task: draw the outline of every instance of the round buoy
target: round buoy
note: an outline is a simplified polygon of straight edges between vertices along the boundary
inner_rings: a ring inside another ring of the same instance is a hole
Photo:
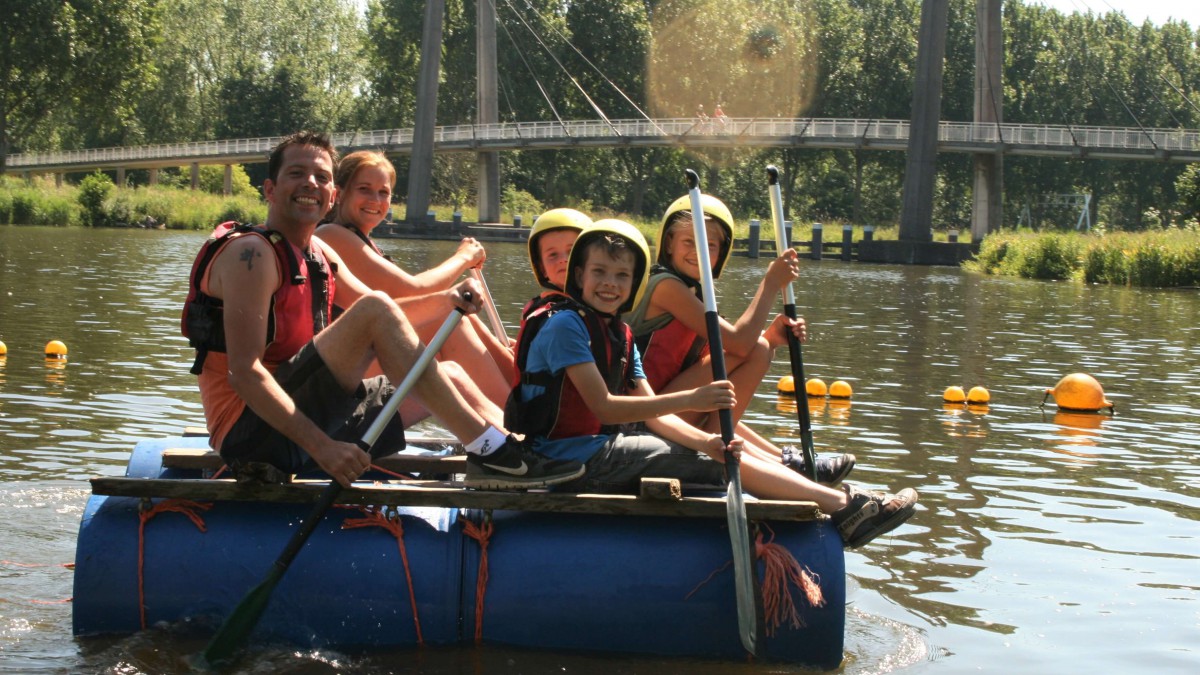
[[[781,377],[777,385],[777,391],[785,393],[795,393],[795,385],[794,378],[790,375],[786,375]]]
[[[832,383],[829,388],[829,396],[833,398],[849,399],[852,395],[852,388],[846,381],[838,380]]]
[[[1073,373],[1061,378],[1054,388],[1045,390],[1046,396],[1054,396],[1057,405],[1060,409],[1087,412],[1096,412],[1104,408],[1113,408],[1113,404],[1106,399],[1100,383],[1093,377],[1084,373]]]
[[[49,359],[66,359],[68,350],[67,346],[62,342],[58,340],[52,340],[45,345],[45,356]]]
[[[826,397],[828,390],[824,381],[818,378],[810,378],[805,385],[807,395],[811,397]]]
[[[958,386],[953,386],[946,388],[943,394],[943,399],[945,403],[960,404],[966,400],[966,395],[962,387]]]
[[[4,342],[0,341],[0,356],[6,356],[7,354],[7,347]]]
[[[984,405],[990,403],[990,394],[988,390],[981,386],[975,386],[970,389],[967,395],[967,404]]]

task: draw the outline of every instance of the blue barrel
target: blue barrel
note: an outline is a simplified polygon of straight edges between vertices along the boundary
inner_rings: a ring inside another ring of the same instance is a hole
[[[738,636],[736,600],[732,566],[708,578],[731,559],[731,545],[724,520],[504,512],[494,514],[494,530],[488,550],[489,581],[484,598],[483,636],[488,641],[533,648],[632,652],[661,655],[742,659],[745,655]],[[797,589],[791,589],[804,627],[781,626],[760,648],[760,658],[805,664],[820,669],[836,668],[842,659],[845,611],[845,573],[842,540],[829,522],[771,523],[776,543],[782,544],[819,579],[826,602],[822,608],[810,607]],[[475,583],[480,548],[473,545],[466,547],[466,626],[475,626]],[[466,512],[474,521],[484,517],[480,512]]]

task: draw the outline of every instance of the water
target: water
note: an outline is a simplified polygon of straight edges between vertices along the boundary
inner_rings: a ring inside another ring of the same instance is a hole
[[[853,451],[860,459],[853,480],[871,487],[919,487],[922,510],[900,531],[847,554],[848,610],[845,673],[1072,672],[1196,672],[1200,667],[1200,331],[1200,296],[1194,290],[1138,290],[980,277],[949,268],[899,267],[805,261],[796,291],[812,337],[804,352],[807,376],[847,380],[855,391],[851,404],[825,403],[811,407],[818,451]],[[0,338],[10,349],[0,373],[0,673],[157,673],[184,670],[182,658],[202,648],[205,639],[167,626],[121,639],[75,640],[69,627],[74,539],[92,475],[122,475],[129,450],[139,439],[169,436],[203,421],[187,346],[177,329],[187,267],[204,234],[193,233],[0,227]],[[711,673],[796,672],[788,667],[536,652],[487,647],[408,651],[362,657],[263,648],[242,664],[242,672],[612,673],[665,672]],[[533,284],[522,245],[490,245],[487,279],[506,321],[514,321]],[[1065,414],[1038,405],[1060,376],[1080,370],[1097,376],[1117,410],[1114,417]],[[776,440],[797,443],[794,400],[776,395],[773,384],[789,367],[782,351],[746,418]],[[721,282],[726,314],[743,308],[767,262],[734,257]],[[449,256],[453,243],[386,241],[382,247],[411,269]],[[940,394],[949,385],[986,386],[993,398],[987,409],[944,408]],[[45,362],[42,348],[51,338],[65,341],[71,353],[66,364]]]

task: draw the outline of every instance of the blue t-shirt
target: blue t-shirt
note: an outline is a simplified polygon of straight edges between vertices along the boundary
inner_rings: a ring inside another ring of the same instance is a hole
[[[568,367],[585,363],[595,363],[590,346],[590,335],[583,319],[574,311],[559,311],[549,318],[531,342],[527,355],[526,367],[529,372],[539,372],[548,371],[557,375]],[[577,437],[552,440],[544,437],[535,437],[533,447],[535,451],[552,458],[573,460],[585,462],[595,454],[608,439],[608,435],[590,435]],[[632,350],[632,376],[634,380],[645,378],[638,350],[635,344]],[[522,399],[527,400],[544,392],[544,386],[522,384]]]

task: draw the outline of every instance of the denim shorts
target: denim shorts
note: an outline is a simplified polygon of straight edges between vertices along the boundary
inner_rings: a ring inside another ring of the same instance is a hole
[[[583,477],[565,486],[572,490],[601,493],[623,493],[638,492],[641,478],[675,478],[686,484],[717,487],[725,486],[724,466],[706,455],[648,433],[619,433],[609,437],[602,447],[586,462],[587,471]]]
[[[395,390],[384,376],[363,380],[353,393],[347,393],[336,380],[310,341],[292,358],[278,367],[273,377],[293,399],[297,407],[330,437],[341,441],[356,442],[362,438]],[[247,407],[223,440],[220,455],[237,474],[240,467],[248,463],[267,463],[286,473],[299,473],[316,468],[316,464],[308,454],[295,443],[266,423],[251,408]],[[378,457],[394,453],[404,447],[404,425],[397,414],[387,425],[371,450],[371,456]]]

